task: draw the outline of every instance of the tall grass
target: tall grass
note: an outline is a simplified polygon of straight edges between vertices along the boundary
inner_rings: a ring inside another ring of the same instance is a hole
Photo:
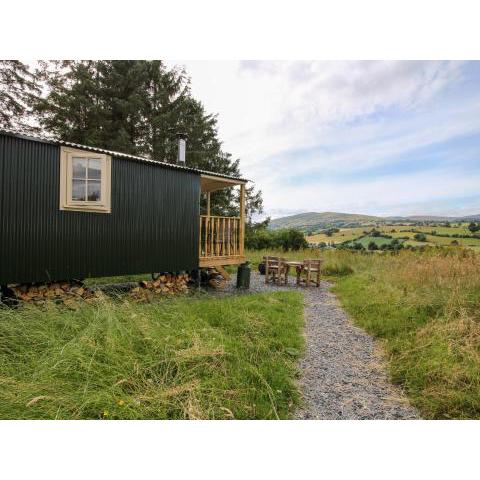
[[[403,251],[396,255],[352,256],[352,275],[337,278],[335,290],[344,305],[358,324],[374,335],[382,338],[390,360],[390,367],[393,380],[403,386],[413,403],[425,418],[480,418],[480,256],[468,250],[447,249],[418,253]]]
[[[298,397],[294,379],[297,373],[296,361],[303,348],[302,330],[303,310],[301,294],[293,292],[279,292],[270,294],[204,299],[181,298],[145,304],[109,300],[94,306],[86,305],[76,312],[53,306],[47,309],[24,307],[14,310],[0,307],[0,419],[161,419],[286,418],[297,403]]]
[[[458,418],[480,418],[480,256],[471,250],[454,248],[431,248],[423,252],[401,251],[395,254],[387,252],[369,254],[344,250],[309,250],[294,252],[270,251],[266,252],[247,252],[254,265],[266,254],[284,256],[290,259],[324,258],[323,274],[335,283],[334,291],[357,324],[382,341],[389,359],[390,370],[393,381],[403,387],[413,403],[425,418],[439,419]]]

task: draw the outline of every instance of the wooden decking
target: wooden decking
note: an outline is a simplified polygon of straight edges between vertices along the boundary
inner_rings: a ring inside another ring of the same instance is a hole
[[[202,268],[231,265],[239,265],[246,262],[246,256],[236,256],[234,257],[204,257],[199,259],[199,267]]]

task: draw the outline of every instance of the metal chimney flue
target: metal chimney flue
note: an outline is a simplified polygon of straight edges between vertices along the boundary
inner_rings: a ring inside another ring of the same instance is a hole
[[[185,166],[186,164],[186,141],[187,137],[186,134],[180,133],[177,134],[178,142],[178,152],[177,163],[180,165]]]

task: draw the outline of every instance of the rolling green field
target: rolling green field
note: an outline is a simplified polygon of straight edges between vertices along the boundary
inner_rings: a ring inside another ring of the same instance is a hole
[[[365,236],[357,239],[354,241],[348,243],[347,245],[353,246],[354,243],[359,243],[366,248],[368,248],[369,244],[373,241],[379,248],[383,245],[387,245],[391,243],[393,239],[382,237]]]
[[[321,242],[330,243],[332,242],[336,244],[350,241],[355,239],[359,236],[363,234],[363,231],[367,229],[364,227],[356,227],[354,228],[343,228],[338,232],[334,233],[330,236],[323,234],[318,234],[311,236],[307,237],[307,241],[313,243],[319,243]]]
[[[96,305],[85,305],[75,312],[54,305],[45,309],[29,306],[14,309],[0,308],[0,419],[265,419],[288,418],[299,400],[296,382],[297,362],[303,348],[303,303],[301,294],[294,292],[277,292],[268,294],[222,298],[207,296],[203,298],[182,297],[139,305],[126,299],[106,300]]]
[[[468,224],[465,223],[460,226],[455,225],[451,227],[439,226],[394,225],[377,226],[376,228],[379,232],[387,234],[395,238],[402,238],[407,237],[411,240],[405,242],[404,245],[419,246],[442,246],[451,245],[453,241],[457,241],[459,246],[470,247],[476,249],[480,249],[480,238],[454,238],[440,235],[452,235],[456,234],[465,235],[472,235],[468,228]],[[370,231],[372,227],[356,227],[354,228],[341,228],[339,232],[335,232],[331,236],[321,233],[307,237],[307,241],[311,243],[318,243],[323,242],[338,245],[344,243],[353,245],[354,240],[368,248],[369,241],[374,241],[371,236],[366,242],[360,237],[365,235],[366,231]],[[415,234],[419,232],[425,234],[427,238],[425,242],[419,242],[414,239]],[[431,235],[431,231],[435,231],[438,235]]]
[[[434,244],[439,245],[450,245],[452,241],[458,241],[459,245],[466,246],[480,246],[480,238],[453,238],[427,235],[427,241]]]
[[[392,232],[393,231],[388,232],[388,235],[392,236],[394,238],[406,238],[404,237],[413,238],[415,235],[415,233],[410,231],[403,230],[401,231],[397,230]]]
[[[435,231],[441,235],[450,235],[457,234],[468,235],[472,233],[468,229],[468,224],[463,224],[460,227],[456,226],[449,227],[439,226],[418,226],[412,227],[417,230],[424,233],[430,233],[431,231]]]
[[[434,244],[426,242],[422,242],[414,240],[404,240],[403,243],[404,246],[421,247],[429,246],[433,247],[434,245]]]

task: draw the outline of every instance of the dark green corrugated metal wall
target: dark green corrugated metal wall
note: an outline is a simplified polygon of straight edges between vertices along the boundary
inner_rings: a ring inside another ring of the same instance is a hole
[[[4,135],[0,136],[0,284],[19,282],[43,281],[164,271],[192,270],[198,268],[198,244],[200,179],[198,174],[112,157],[112,193],[111,214],[59,211],[60,146]]]

